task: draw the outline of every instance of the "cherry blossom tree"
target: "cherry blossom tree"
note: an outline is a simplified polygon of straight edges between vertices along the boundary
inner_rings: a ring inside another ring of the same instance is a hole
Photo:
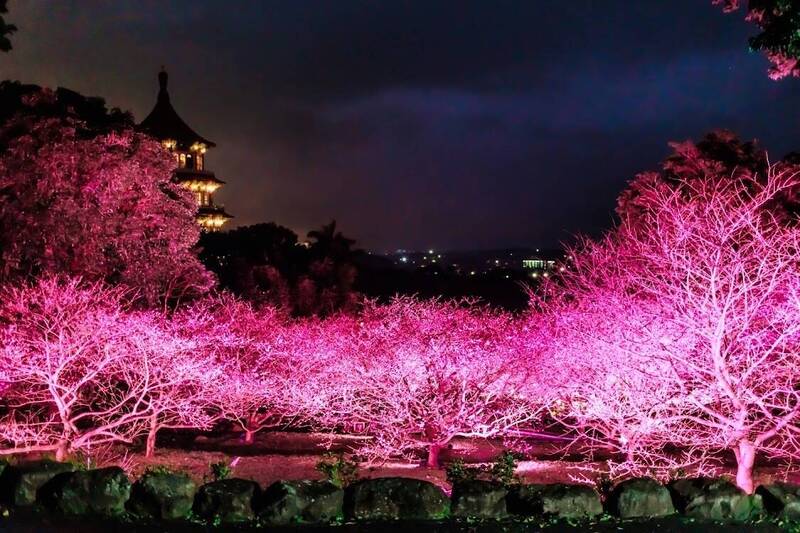
[[[213,285],[213,277],[194,256],[193,249],[200,230],[194,220],[194,204],[190,193],[172,181],[172,161],[157,142],[126,129],[92,136],[82,127],[80,122],[70,118],[40,118],[22,113],[0,128],[0,137],[8,141],[0,157],[0,280],[54,273],[83,276],[86,280],[100,280],[136,289],[137,295],[150,304],[202,294]],[[34,111],[38,105],[46,105],[53,94],[44,91],[25,98]]]
[[[293,369],[282,366],[279,358],[266,346],[284,330],[286,318],[277,309],[267,306],[256,308],[247,302],[234,298],[226,293],[200,300],[193,304],[178,311],[173,319],[182,336],[190,338],[204,338],[205,352],[215,360],[222,373],[218,386],[212,396],[216,411],[223,417],[233,422],[243,430],[245,443],[253,444],[256,432],[270,426],[278,425],[285,415],[282,381]]]
[[[680,392],[671,379],[672,367],[657,352],[659,345],[654,341],[672,332],[669,321],[659,320],[661,310],[657,303],[644,303],[596,286],[591,300],[572,301],[568,298],[551,307],[547,316],[535,315],[535,321],[551,321],[549,341],[543,350],[540,386],[555,397],[548,406],[554,430],[568,438],[565,452],[583,453],[594,459],[608,457],[609,474],[614,478],[644,475],[667,479],[680,469],[709,473],[714,462],[705,449],[696,446],[682,449],[678,454],[669,449],[672,440],[665,419]]]
[[[696,455],[732,450],[737,459],[737,485],[749,493],[753,492],[753,465],[757,454],[796,459],[800,397],[796,384],[800,330],[800,278],[797,261],[798,239],[797,219],[779,213],[782,200],[800,185],[800,172],[786,165],[770,168],[766,175],[728,179],[711,172],[705,179],[681,181],[678,188],[640,182],[641,192],[652,200],[634,217],[623,217],[620,226],[600,242],[587,242],[573,253],[574,263],[564,274],[556,306],[570,301],[578,314],[587,313],[579,331],[572,328],[571,338],[582,338],[609,373],[585,373],[578,384],[578,399],[570,407],[578,425],[594,424],[595,434],[617,446],[637,432],[636,452],[651,464],[675,464],[671,446]],[[619,321],[608,328],[605,321],[594,320],[605,315]],[[570,350],[563,351],[562,363],[573,364]]]
[[[148,384],[145,360],[135,354],[129,338],[139,325],[124,313],[125,296],[121,290],[108,288],[99,283],[82,286],[78,280],[46,278],[36,284],[5,288],[2,294],[0,344],[0,366],[6,369],[8,387],[3,396],[7,404],[8,413],[0,426],[0,439],[11,445],[0,450],[0,454],[19,453],[34,451],[56,451],[58,459],[63,459],[69,451],[111,442],[132,442],[144,430],[148,413],[145,400]]]
[[[191,337],[183,336],[184,328],[178,319],[169,320],[163,315],[152,312],[137,312],[138,327],[128,340],[136,354],[146,362],[147,386],[143,401],[148,415],[148,428],[146,440],[145,455],[150,458],[154,455],[157,433],[164,429],[184,429],[209,430],[221,416],[215,401],[227,385],[221,364],[216,355],[216,340],[200,333]],[[191,318],[196,326],[205,322],[207,328],[211,328],[213,317],[206,315],[196,315]]]
[[[514,321],[509,315],[484,308],[464,306],[456,302],[446,303],[400,298],[385,307],[368,303],[352,329],[338,326],[327,337],[349,337],[349,341],[326,359],[327,372],[316,380],[317,387],[324,391],[326,408],[319,413],[323,427],[341,427],[348,432],[370,436],[359,451],[370,458],[410,457],[422,450],[427,450],[427,464],[438,467],[440,451],[455,437],[493,437],[535,418],[536,412],[523,392],[529,385],[529,367],[519,355]]]
[[[158,431],[168,428],[208,429],[219,416],[214,400],[224,383],[221,366],[207,337],[200,335],[188,337],[182,324],[158,312],[135,310],[130,307],[130,299],[120,288],[110,288],[99,282],[85,283],[77,279],[47,277],[35,284],[4,288],[0,308],[0,358],[4,387],[0,396],[8,411],[0,426],[0,440],[8,445],[0,454],[55,450],[58,458],[64,458],[70,451],[91,449],[105,443],[133,443],[141,436],[146,435],[146,455],[153,456]],[[210,318],[194,316],[195,324]]]

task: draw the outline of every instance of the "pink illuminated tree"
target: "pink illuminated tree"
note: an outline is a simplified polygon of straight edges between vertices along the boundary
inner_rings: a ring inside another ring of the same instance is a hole
[[[317,387],[323,391],[325,405],[318,414],[324,427],[340,427],[349,432],[369,436],[359,451],[372,459],[413,456],[421,450],[427,450],[427,464],[438,467],[440,451],[455,437],[493,437],[534,419],[537,411],[524,392],[531,385],[530,368],[519,355],[515,323],[509,315],[487,309],[433,301],[419,301],[409,298],[399,298],[386,307],[368,303],[353,328],[340,326],[329,333],[329,337],[350,338],[337,350],[327,354],[327,372],[317,379]]]
[[[182,336],[190,338],[204,338],[205,352],[211,354],[222,373],[218,386],[211,397],[216,411],[242,429],[245,443],[252,444],[256,433],[264,428],[277,425],[289,414],[284,402],[285,393],[282,389],[282,382],[293,369],[285,367],[274,352],[266,347],[284,331],[286,318],[273,307],[265,306],[257,308],[246,302],[225,294],[203,299],[190,306],[180,310],[173,319]]]
[[[146,434],[146,454],[153,455],[157,431],[167,428],[208,428],[218,415],[212,401],[222,384],[222,369],[203,336],[189,337],[181,335],[182,329],[158,312],[131,310],[130,299],[121,289],[110,288],[99,282],[84,283],[77,279],[47,277],[35,284],[4,288],[0,305],[0,365],[3,369],[4,390],[0,394],[8,413],[0,422],[0,454],[54,450],[60,460],[74,450],[90,451],[100,445],[112,443],[132,443]]]
[[[120,290],[107,288],[100,284],[82,286],[78,280],[47,278],[34,285],[5,288],[2,294],[0,344],[0,365],[8,370],[8,387],[3,394],[9,413],[0,424],[0,439],[6,442],[1,454],[56,450],[57,458],[63,459],[69,451],[111,442],[132,442],[144,430],[147,416],[146,398],[147,388],[146,361],[134,353],[129,338],[136,325],[123,311],[125,298]]]
[[[217,356],[217,340],[199,332],[191,337],[184,335],[185,329],[178,318],[170,320],[160,314],[139,312],[136,316],[139,327],[127,338],[135,354],[146,362],[146,391],[143,398],[144,407],[148,415],[145,453],[147,457],[153,457],[155,450],[157,433],[164,429],[184,429],[209,430],[221,416],[216,400],[225,389],[227,384],[223,370]],[[206,315],[196,315],[192,317],[195,326],[204,324],[211,329],[213,317]]]
[[[622,220],[620,226],[600,242],[587,242],[573,253],[573,262],[556,291],[555,307],[570,308],[577,315],[579,327],[568,329],[568,338],[582,340],[574,349],[562,349],[560,361],[570,365],[579,350],[588,349],[597,360],[594,372],[580,372],[569,408],[576,426],[591,427],[595,437],[617,447],[630,442],[630,433],[635,431],[639,465],[676,465],[674,446],[696,459],[725,450],[733,451],[737,459],[737,485],[749,493],[753,493],[753,467],[756,454],[797,459],[800,394],[796,386],[800,325],[800,274],[797,261],[798,239],[797,218],[783,209],[785,197],[800,186],[799,169],[783,164],[769,169],[766,176],[739,176],[736,180],[711,172],[703,179],[686,180],[670,188],[657,181],[638,184],[642,197],[649,199],[645,208]]]
[[[172,181],[172,163],[166,151],[155,141],[129,130],[99,134],[81,129],[81,122],[68,118],[38,118],[23,113],[0,128],[0,137],[6,144],[0,156],[0,280],[54,273],[77,275],[89,280],[100,280],[136,289],[137,295],[149,304],[198,295],[209,289],[215,281],[192,252],[200,231],[194,220],[194,204],[190,193]],[[53,94],[43,91],[26,99],[33,115],[38,105],[46,105]]]
[[[762,50],[773,65],[769,70],[769,77],[776,80],[789,76],[800,76],[800,14],[800,7],[796,1],[776,0],[749,0],[745,19],[758,25],[762,31],[750,39],[750,48],[756,50]],[[740,7],[740,0],[712,0],[712,4],[722,5],[725,13],[737,11]]]

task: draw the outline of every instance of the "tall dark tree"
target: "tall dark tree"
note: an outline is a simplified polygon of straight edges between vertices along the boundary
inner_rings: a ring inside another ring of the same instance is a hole
[[[222,287],[253,302],[279,306],[295,315],[322,315],[348,308],[355,304],[356,296],[353,287],[355,276],[353,241],[336,231],[335,222],[308,234],[314,242],[308,246],[299,243],[297,235],[287,228],[271,223],[264,223],[238,228],[225,232],[204,234],[201,240],[202,251],[201,258],[208,268],[217,274]]]
[[[297,235],[289,229],[273,223],[262,223],[238,228],[226,232],[206,233],[201,236],[201,259],[207,267],[217,274],[222,287],[252,301],[263,301],[284,307],[290,307],[289,285],[293,283],[301,273],[306,271],[308,262],[308,251],[303,247],[298,245]]]
[[[8,12],[7,5],[7,0],[0,0],[0,51],[7,52],[12,49],[12,45],[9,36],[17,30],[15,25],[7,23],[2,15]]]
[[[323,225],[320,229],[309,231],[307,237],[312,240],[311,249],[315,256],[322,258],[341,259],[349,257],[352,252],[352,247],[356,241],[346,237],[339,231],[337,231],[337,223],[333,219],[329,224]]]
[[[788,76],[800,77],[800,0],[749,0],[748,5],[746,19],[758,25],[762,31],[757,35],[750,38],[750,47],[754,50],[763,51],[772,64],[768,75],[773,79],[779,79]],[[740,0],[713,0],[714,4],[722,5],[726,13],[738,10],[740,6]]]

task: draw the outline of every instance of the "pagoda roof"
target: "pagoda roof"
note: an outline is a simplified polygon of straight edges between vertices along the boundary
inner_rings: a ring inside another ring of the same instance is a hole
[[[155,106],[148,116],[140,123],[139,128],[143,131],[160,140],[174,140],[183,147],[188,147],[196,143],[201,143],[209,147],[215,147],[215,143],[199,135],[181,119],[171,104],[167,89],[168,75],[163,69],[158,76],[160,88]]]
[[[221,218],[230,219],[234,218],[234,216],[227,213],[222,205],[215,204],[198,207],[197,216],[216,216]]]
[[[216,183],[222,185],[226,183],[226,182],[216,177],[215,173],[210,171],[183,168],[179,168],[175,170],[176,179],[180,182],[189,181],[199,181]]]

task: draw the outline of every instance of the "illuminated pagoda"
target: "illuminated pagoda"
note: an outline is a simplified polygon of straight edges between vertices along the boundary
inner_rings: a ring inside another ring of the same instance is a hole
[[[205,169],[205,155],[207,150],[214,147],[215,143],[200,136],[181,119],[171,104],[167,89],[168,75],[163,69],[158,73],[159,91],[155,107],[139,126],[141,130],[157,139],[174,154],[177,167],[175,173],[176,180],[195,194],[198,207],[197,220],[205,231],[216,231],[233,217],[226,212],[223,206],[214,203],[212,194],[226,182],[217,178],[214,173]]]

